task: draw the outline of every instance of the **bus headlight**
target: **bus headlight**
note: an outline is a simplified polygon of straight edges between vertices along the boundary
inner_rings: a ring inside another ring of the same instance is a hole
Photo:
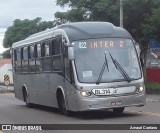
[[[90,96],[91,96],[91,93],[89,92],[83,91],[82,90],[81,95],[85,97]]]
[[[136,93],[140,93],[140,92],[144,91],[144,87],[140,87],[136,89]]]
[[[139,88],[139,92],[141,92],[145,89],[142,87],[141,87]]]

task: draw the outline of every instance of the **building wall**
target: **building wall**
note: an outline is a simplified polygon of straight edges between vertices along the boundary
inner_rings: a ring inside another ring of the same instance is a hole
[[[147,68],[146,71],[147,81],[160,83],[160,69],[158,68]]]
[[[148,59],[146,62],[146,67],[149,68],[160,68],[160,59],[151,59],[153,60]]]

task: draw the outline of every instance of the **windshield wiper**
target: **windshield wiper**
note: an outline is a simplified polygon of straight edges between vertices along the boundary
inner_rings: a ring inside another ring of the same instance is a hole
[[[114,64],[116,68],[117,69],[118,69],[123,76],[124,77],[126,78],[128,82],[131,82],[131,79],[128,75],[124,69],[115,58],[114,60],[113,58],[110,52],[109,51],[110,58],[111,56],[112,61]]]
[[[105,55],[105,61],[103,65],[100,73],[97,81],[96,84],[99,84],[101,80],[103,74],[106,66],[107,66],[107,69],[109,73],[108,63],[107,59],[106,52],[104,53]]]

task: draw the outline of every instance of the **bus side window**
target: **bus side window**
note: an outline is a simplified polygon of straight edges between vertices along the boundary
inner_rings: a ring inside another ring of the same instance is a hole
[[[17,56],[16,49],[14,49],[13,52],[12,59],[13,59],[12,63],[15,71],[16,71],[16,66]]]
[[[54,48],[55,52],[54,50],[55,54],[56,55],[61,54],[61,49],[62,41],[62,37],[56,37],[56,39],[54,45],[55,46]]]
[[[39,58],[41,57],[41,44],[37,44],[36,47],[36,57]]]
[[[31,59],[35,57],[34,52],[34,45],[30,45],[32,46],[29,46],[29,59]]]
[[[17,61],[17,53],[15,48],[14,53],[14,59],[13,57],[14,61]]]
[[[24,73],[28,73],[28,47],[25,47],[21,49],[22,53],[22,72]]]
[[[21,48],[19,48],[14,51],[16,51],[15,54],[15,70],[17,74],[20,73],[21,73]]]
[[[42,54],[43,52],[43,72],[51,72],[52,65],[51,61],[53,60],[51,60],[50,51],[49,47],[50,49],[50,43],[49,45],[50,40],[45,40],[44,44],[43,42],[42,44],[43,50]]]
[[[33,45],[29,46],[29,71],[30,73],[34,73],[35,71],[35,47],[36,46]]]
[[[41,47],[41,56],[44,57],[45,55],[45,42],[42,42]]]
[[[75,83],[74,79],[73,70],[71,62],[68,58],[68,46],[64,46],[65,48],[64,49],[64,53],[65,67],[65,76],[71,83]]]
[[[13,52],[13,64],[15,72],[16,72],[16,67],[17,55],[16,49],[14,49]]]
[[[52,41],[54,40],[50,39],[48,42],[49,48],[49,55],[52,56],[53,54],[52,45]]]
[[[23,50],[23,60],[28,60],[28,47],[24,47]]]
[[[49,40],[47,40],[43,42],[42,41],[41,48],[42,57],[46,57],[50,55],[49,48]]]
[[[70,71],[71,73],[70,68],[70,62],[68,58],[68,48],[69,47],[65,46],[64,54],[65,66],[65,76],[70,82],[71,80],[71,74]]]
[[[63,37],[57,37],[53,40],[52,41],[52,49],[53,53],[51,54],[53,54],[52,58],[53,62],[52,69],[53,67],[53,71],[58,71],[63,72],[63,65],[64,67],[63,61],[63,57],[61,53],[62,38]]]
[[[50,53],[51,51],[51,55],[55,55],[55,39],[52,39],[51,42],[51,46],[50,46],[51,48]]]
[[[42,72],[42,64],[41,51],[41,44],[39,43],[35,45],[35,50],[36,64],[36,73],[38,73]]]
[[[50,55],[49,50],[49,42],[46,42],[44,47],[45,57],[49,56]]]

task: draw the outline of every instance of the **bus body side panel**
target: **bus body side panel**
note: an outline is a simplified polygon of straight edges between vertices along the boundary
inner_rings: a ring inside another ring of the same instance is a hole
[[[48,74],[42,74],[41,77],[38,78],[40,78],[39,81],[37,79],[37,83],[38,83],[40,84],[36,86],[40,88],[36,88],[38,89],[38,99],[39,103],[37,104],[39,104],[52,107],[58,107],[56,94],[58,87],[65,89],[64,88],[64,78],[60,75],[55,73],[52,73]],[[42,82],[39,82],[40,81]]]
[[[35,79],[36,80],[35,76],[27,75],[29,74],[25,74],[21,75],[23,74],[17,74],[19,75],[15,75],[14,85],[15,89],[15,92],[16,98],[23,100],[24,100],[23,95],[22,89],[24,85],[24,88],[25,86],[27,92],[29,96],[29,101],[32,103],[37,103],[37,89],[35,88],[36,84],[36,83]]]
[[[14,75],[13,79],[14,77],[14,89],[15,97],[21,100],[24,100],[22,90],[22,85],[19,84],[18,77],[17,75]]]
[[[80,97],[77,97],[77,93],[76,90],[77,92],[75,85],[73,85],[67,80],[65,80],[66,91],[65,91],[67,95],[66,94],[67,109],[73,111],[77,111],[79,107],[77,102],[80,100],[78,98]]]
[[[29,96],[29,102],[32,103],[48,106],[53,107],[58,107],[56,95],[57,88],[60,86],[61,86],[61,88],[65,89],[64,82],[64,77],[55,73],[51,73],[47,74],[43,73],[44,74],[37,74],[15,75],[15,84],[14,82],[15,88],[15,92],[16,98],[23,100],[22,86],[25,85],[27,89]],[[16,82],[17,81],[19,82]]]

